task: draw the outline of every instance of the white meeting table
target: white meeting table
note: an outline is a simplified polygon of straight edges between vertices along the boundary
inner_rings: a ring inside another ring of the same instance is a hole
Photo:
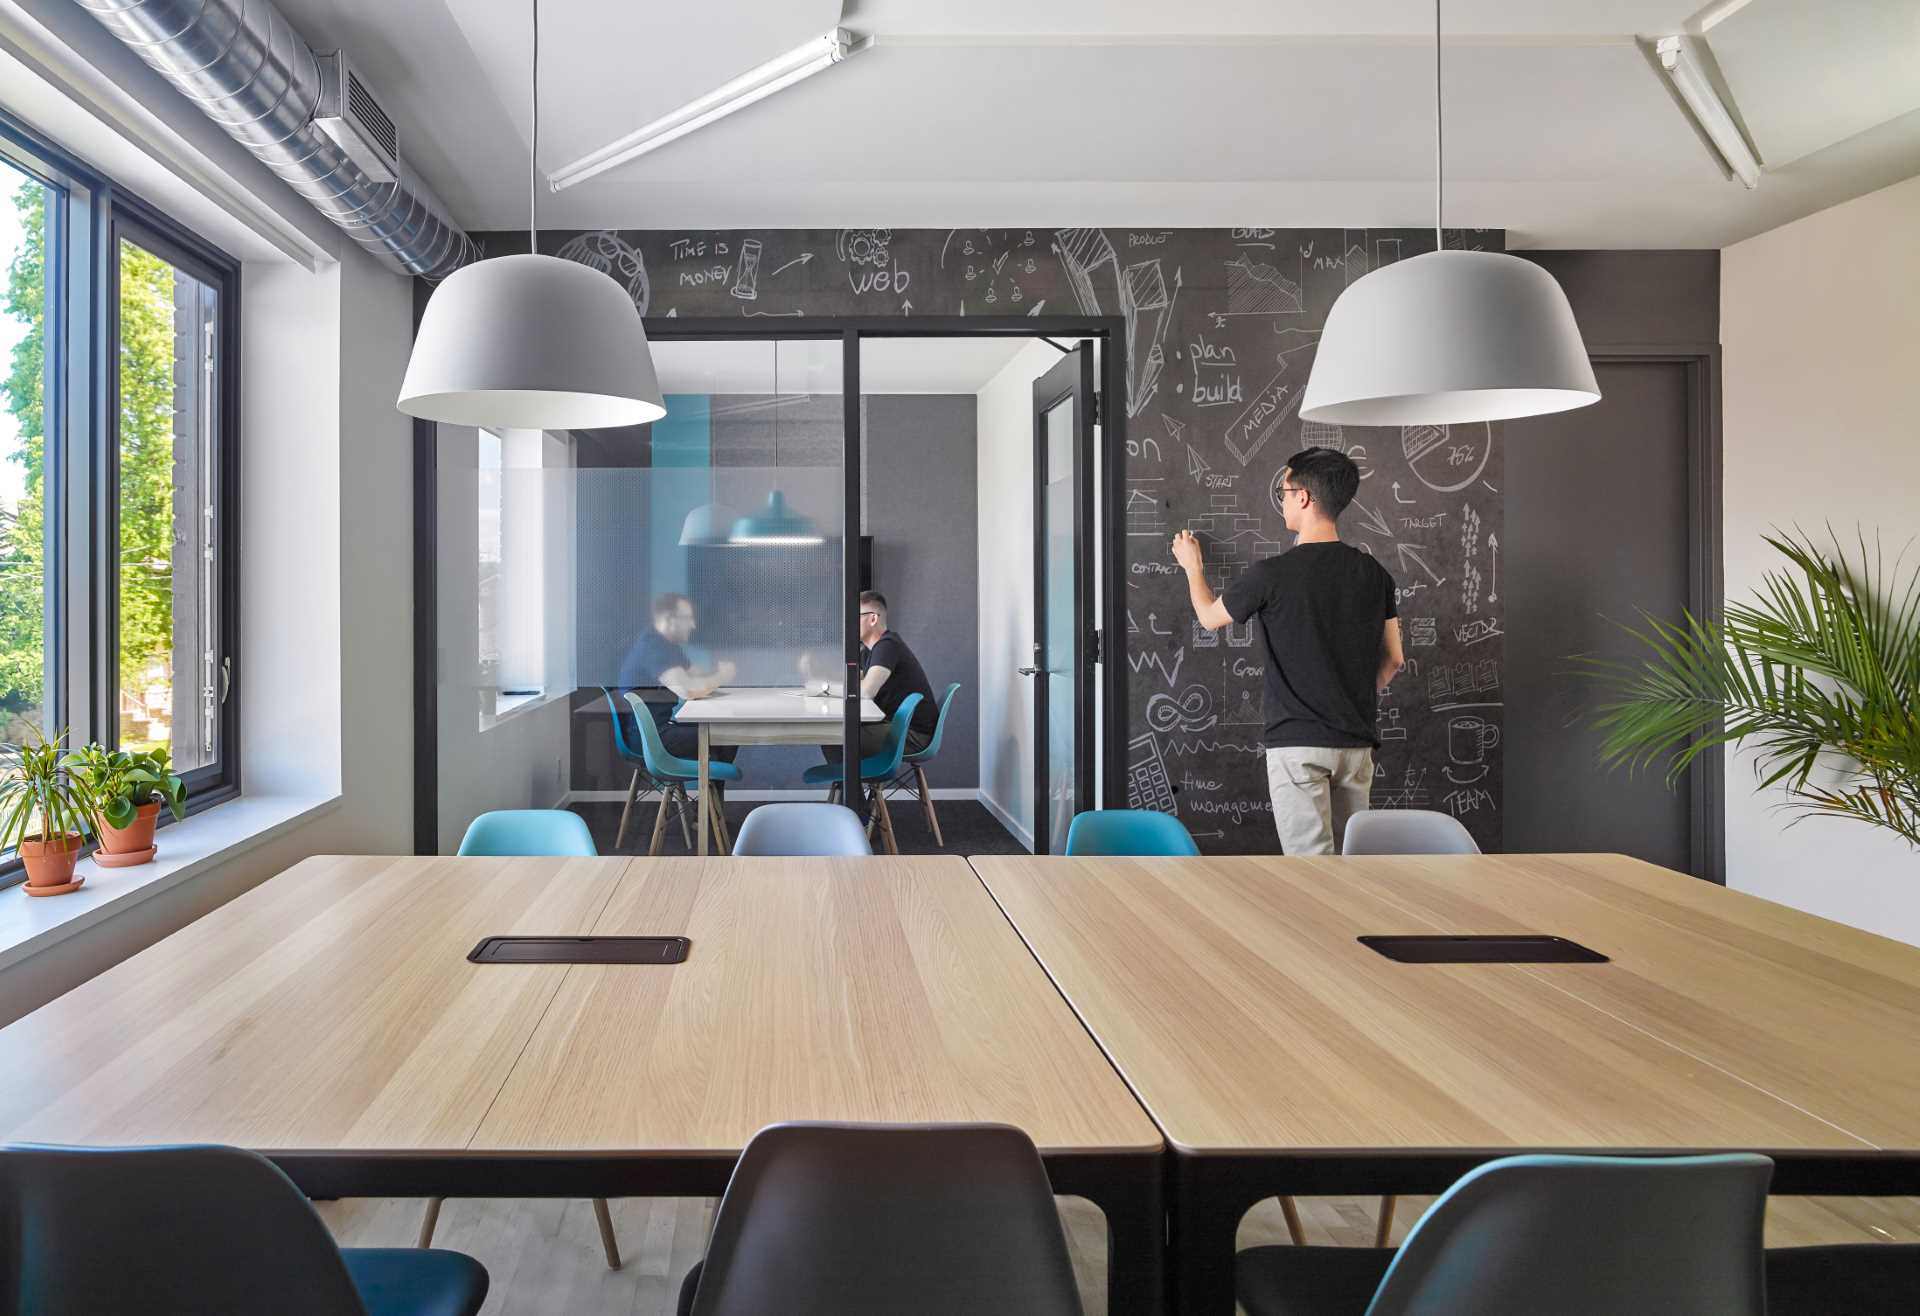
[[[833,745],[843,741],[844,698],[810,695],[800,688],[724,688],[709,696],[685,701],[673,717],[676,722],[698,726],[698,855],[708,855],[710,825],[709,782],[712,745],[770,744]],[[862,698],[860,716],[862,724],[882,722],[886,717],[872,699]]]

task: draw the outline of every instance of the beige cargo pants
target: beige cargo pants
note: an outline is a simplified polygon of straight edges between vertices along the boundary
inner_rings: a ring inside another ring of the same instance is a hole
[[[1354,813],[1368,808],[1374,773],[1373,751],[1369,748],[1294,748],[1267,748],[1266,753],[1267,774],[1276,827],[1284,855],[1329,855],[1338,853],[1347,820]]]

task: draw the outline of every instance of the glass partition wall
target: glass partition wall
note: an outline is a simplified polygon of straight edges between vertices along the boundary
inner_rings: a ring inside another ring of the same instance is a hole
[[[436,493],[438,739],[437,850],[452,854],[472,817],[489,809],[570,805],[586,815],[601,853],[645,853],[660,820],[663,853],[687,853],[693,819],[662,808],[647,774],[638,778],[641,798],[629,807],[645,736],[627,692],[633,692],[654,723],[656,751],[687,760],[697,756],[697,730],[674,714],[681,700],[719,688],[792,696],[844,679],[847,629],[842,340],[825,338],[662,339],[652,345],[668,414],[649,426],[567,433],[438,427]],[[758,744],[714,749],[714,760],[736,763],[734,789],[760,797],[822,797],[801,775],[825,758],[819,745]]]

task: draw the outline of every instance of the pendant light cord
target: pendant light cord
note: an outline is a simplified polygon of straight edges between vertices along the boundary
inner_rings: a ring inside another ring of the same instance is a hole
[[[1443,194],[1442,66],[1441,43],[1441,0],[1434,1],[1435,58],[1435,221],[1436,251],[1444,250],[1441,219]]]
[[[530,85],[531,131],[529,193],[529,237],[531,254],[538,254],[537,239],[538,115],[539,37],[539,0],[532,0],[532,49]]]

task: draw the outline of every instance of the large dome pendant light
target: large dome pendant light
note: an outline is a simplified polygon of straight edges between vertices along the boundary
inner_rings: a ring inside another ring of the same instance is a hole
[[[1440,0],[1435,0],[1435,251],[1398,261],[1360,277],[1335,301],[1323,329],[1299,413],[1303,420],[1354,425],[1443,425],[1508,419],[1570,410],[1596,402],[1601,396],[1576,322],[1562,288],[1542,267],[1507,254],[1444,249],[1441,233],[1442,170]]]
[[[559,430],[628,426],[653,422],[666,414],[641,317],[628,292],[609,276],[580,263],[537,253],[538,0],[533,0],[532,101],[529,216],[530,254],[494,257],[455,271],[436,288],[423,314],[397,404],[399,411],[420,418],[471,427]]]

